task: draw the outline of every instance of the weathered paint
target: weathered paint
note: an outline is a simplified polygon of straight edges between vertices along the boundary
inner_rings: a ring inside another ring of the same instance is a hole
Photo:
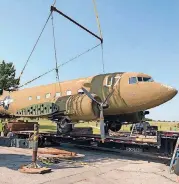
[[[77,79],[60,83],[60,85],[57,83],[29,88],[24,89],[14,92],[9,95],[13,98],[14,102],[12,103],[7,111],[0,107],[0,113],[9,113],[14,114],[18,110],[31,105],[36,104],[47,102],[55,102],[62,97],[54,97],[56,92],[60,92],[63,97],[68,98],[65,91],[69,90],[72,92],[72,96],[78,94],[78,90],[82,87],[86,88],[90,92],[95,94],[100,97],[103,101],[113,88],[115,90],[109,101],[109,108],[104,110],[104,115],[118,115],[131,113],[146,110],[155,107],[164,103],[171,99],[177,94],[177,90],[173,88],[167,86],[156,82],[138,82],[134,84],[129,84],[129,78],[141,76],[146,77],[151,77],[148,75],[143,73],[131,72],[118,72],[112,73],[98,75],[90,77]],[[7,92],[3,92],[5,93],[1,96],[1,100],[10,94]],[[45,93],[51,93],[51,98],[45,98]],[[59,108],[61,109],[66,105],[66,101],[64,101],[64,105],[62,102]],[[112,85],[106,85],[108,81],[109,84],[112,78]],[[38,94],[41,98],[39,100],[35,99]],[[32,100],[27,99],[30,96],[32,96]],[[87,101],[84,103],[88,103]]]

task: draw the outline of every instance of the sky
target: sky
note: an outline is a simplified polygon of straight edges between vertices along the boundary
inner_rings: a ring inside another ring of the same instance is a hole
[[[104,60],[105,72],[119,72],[123,71],[128,72],[132,71],[146,73],[152,76],[155,81],[163,83],[179,89],[179,7],[179,0],[98,0],[96,1],[104,43]],[[53,0],[0,0],[0,60],[4,60],[9,62],[13,62],[17,71],[18,77],[42,29],[49,14]],[[97,39],[70,22],[59,14],[53,13],[55,32],[58,64],[65,62],[77,55],[99,43]],[[50,19],[35,50],[32,55],[21,79],[22,84],[47,71],[55,67],[55,61],[52,32],[52,21]],[[59,71],[60,81],[95,75],[102,73],[101,46],[72,62],[60,68]],[[98,35],[98,30],[92,0],[56,0],[56,8],[60,10],[80,23]],[[170,101],[158,107],[151,109],[149,117],[158,120],[179,120],[179,94]],[[52,83],[56,82],[56,78],[55,71],[26,86],[27,87]]]

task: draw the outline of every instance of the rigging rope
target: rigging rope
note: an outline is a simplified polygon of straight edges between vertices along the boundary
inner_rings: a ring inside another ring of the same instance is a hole
[[[105,66],[104,61],[103,48],[103,44],[101,44],[101,48],[102,60],[103,69],[103,73],[105,73]]]
[[[57,68],[61,67],[76,59],[89,52],[93,50],[99,46],[102,45],[100,44],[102,43],[98,44],[85,51],[80,54],[79,54],[67,61],[57,66]],[[20,86],[18,87],[20,88],[38,79],[51,72],[57,69],[55,68],[52,69],[48,71],[33,79],[27,82]]]
[[[99,18],[97,11],[95,0],[93,0],[94,10],[96,16],[97,26],[98,24],[98,29],[100,36],[102,40],[102,44],[103,42],[103,40],[102,33],[100,25]]]
[[[35,78],[18,87],[19,88],[20,88],[28,84],[45,75],[55,70],[56,72],[56,81],[57,79],[60,86],[59,79],[59,77],[58,68],[65,65],[66,64],[76,59],[90,51],[94,49],[100,45],[101,45],[102,53],[102,57],[103,71],[104,73],[104,69],[103,52],[103,41],[102,34],[100,26],[99,19],[97,12],[96,6],[95,4],[95,0],[93,0],[95,13],[96,14],[96,18],[98,26],[98,28],[101,38],[101,43],[96,45],[89,49],[74,57],[58,66],[58,64],[56,52],[55,35],[54,31],[53,14],[53,9],[51,9],[51,11],[49,15],[41,32],[31,52],[22,70],[18,79],[19,79],[18,82],[20,82],[20,79],[29,61],[31,56],[35,49],[37,44],[38,43],[43,32],[49,20],[50,16],[52,16],[52,23],[53,33],[54,49],[55,54],[56,68],[54,68]],[[57,0],[54,0],[53,6],[55,5],[56,1]],[[61,90],[61,85],[60,87],[60,92]]]
[[[54,0],[53,6],[56,4],[56,0]]]
[[[35,49],[37,44],[38,43],[43,32],[47,24],[52,13],[51,11],[42,29],[42,31],[41,31],[39,36],[30,54],[22,70],[18,79],[18,82],[20,82],[20,79],[29,61],[31,56]]]
[[[52,18],[51,16],[52,22],[52,28],[53,32],[53,36],[54,50],[55,56],[56,70],[55,68],[56,76],[56,82],[58,82],[59,87],[60,89],[60,93],[61,91],[61,87],[59,79],[58,64],[57,56],[56,51],[56,44],[55,39],[56,41],[55,36],[54,24],[53,19],[53,12],[52,14]],[[56,83],[55,85],[56,88]],[[55,99],[55,96],[54,97]]]
[[[99,18],[96,6],[95,0],[93,0],[94,10],[95,14],[98,27],[98,30],[102,41],[101,42],[101,47],[102,61],[103,73],[105,73],[105,67],[103,53],[103,42],[102,31],[101,30]]]

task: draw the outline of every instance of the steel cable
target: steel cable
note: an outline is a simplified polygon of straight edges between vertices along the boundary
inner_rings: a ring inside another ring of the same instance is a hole
[[[57,68],[61,67],[76,59],[85,54],[93,50],[99,46],[102,45],[100,44],[102,43],[98,44],[85,51],[80,54],[79,54],[67,61],[57,66]],[[31,80],[27,82],[20,86],[18,87],[20,88],[38,79],[51,72],[57,69],[55,68],[52,69],[46,72]]]

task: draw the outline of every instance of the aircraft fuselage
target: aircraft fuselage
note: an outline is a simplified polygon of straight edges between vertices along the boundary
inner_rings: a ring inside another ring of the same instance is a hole
[[[86,88],[90,93],[93,93],[100,97],[102,101],[105,99],[112,89],[114,89],[114,92],[109,101],[109,108],[104,110],[104,116],[108,117],[115,116],[115,117],[120,116],[125,120],[128,115],[131,116],[131,114],[149,109],[160,105],[170,100],[177,94],[177,90],[169,86],[153,81],[152,77],[148,75],[143,73],[131,72],[117,72],[115,73],[111,73],[98,75],[90,77],[78,79],[73,80],[64,82],[51,84],[24,89],[12,92],[10,95],[13,101],[10,105],[8,110],[5,110],[1,105],[0,110],[0,114],[15,114],[18,110],[34,104],[37,104],[47,102],[56,102],[59,98],[70,95],[74,95],[80,93],[82,87]],[[9,94],[6,90],[1,97],[1,101]]]

